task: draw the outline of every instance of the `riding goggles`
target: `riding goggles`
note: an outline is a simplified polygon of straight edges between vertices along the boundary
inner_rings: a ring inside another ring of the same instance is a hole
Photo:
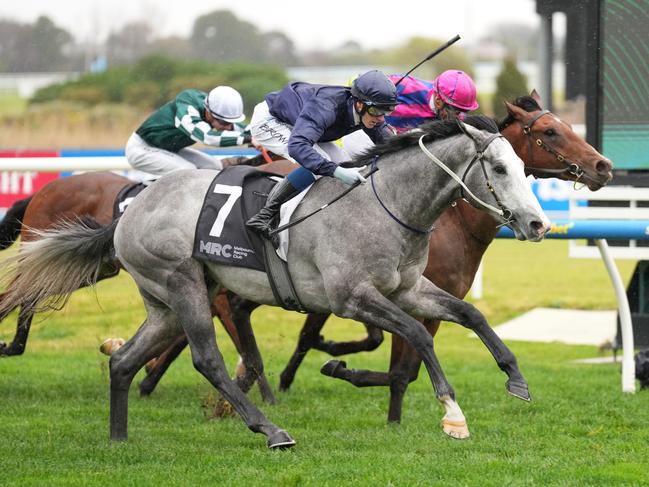
[[[391,114],[395,110],[395,106],[379,105],[371,105],[365,104],[367,113],[372,116],[377,117]]]

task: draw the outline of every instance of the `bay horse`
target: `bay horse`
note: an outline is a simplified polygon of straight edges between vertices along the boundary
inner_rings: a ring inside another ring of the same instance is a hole
[[[529,401],[529,389],[515,358],[474,306],[450,295],[424,278],[430,227],[445,208],[463,195],[513,228],[517,238],[540,241],[550,225],[526,181],[522,162],[490,119],[470,117],[491,126],[488,132],[461,122],[434,122],[421,129],[397,136],[357,160],[359,166],[370,164],[377,169],[367,184],[361,185],[326,210],[290,228],[289,269],[303,305],[316,313],[332,312],[401,335],[422,357],[440,403],[444,406],[443,431],[455,438],[466,438],[469,434],[467,423],[435,354],[431,336],[414,316],[456,322],[476,332],[507,376],[506,388],[510,394]],[[136,281],[147,310],[147,318],[135,335],[110,357],[111,439],[127,439],[128,390],[135,374],[147,361],[165,351],[181,330],[187,335],[194,365],[227,399],[252,431],[266,434],[269,448],[289,447],[295,443],[288,433],[268,420],[229,378],[217,345],[210,309],[210,299],[222,286],[248,300],[263,304],[277,305],[265,272],[199,260],[192,257],[195,227],[203,199],[217,171],[191,169],[162,177],[135,198],[121,218],[106,227],[90,221],[69,222],[56,229],[39,233],[39,239],[25,244],[9,264],[16,274],[0,311],[28,302],[30,308],[59,303],[84,284],[91,284],[116,257]],[[293,216],[297,219],[322,206],[344,186],[333,178],[321,178],[312,187]]]
[[[561,179],[583,182],[594,192],[609,182],[612,176],[612,163],[603,156],[574,132],[571,127],[552,113],[542,109],[540,97],[534,90],[530,96],[523,96],[507,105],[508,116],[499,123],[499,129],[525,164],[525,172],[539,178],[556,177]],[[465,201],[460,200],[441,214],[430,237],[427,264],[423,275],[441,288],[460,299],[465,297],[472,284],[483,255],[497,233],[499,222],[486,213],[477,210]],[[388,421],[399,422],[401,417],[401,407],[408,383],[417,378],[420,362],[418,355],[399,335],[393,335],[389,373],[360,370],[349,370],[343,361],[330,361],[322,367],[323,374],[346,380],[359,387],[372,386],[389,386],[391,396],[388,417]],[[383,334],[380,329],[365,325],[369,335],[363,340],[348,342],[337,342],[325,340],[320,333],[329,315],[312,313],[307,318],[299,335],[297,346],[288,363],[280,375],[279,390],[289,390],[299,366],[310,349],[316,349],[337,356],[376,349],[383,342]],[[187,344],[187,340],[182,336],[151,366],[146,377],[140,385],[141,393],[146,395],[152,392],[169,364]],[[237,316],[233,323],[249,322],[251,313],[258,305],[237,298],[229,304]],[[440,325],[439,320],[424,320],[423,324],[434,337]]]

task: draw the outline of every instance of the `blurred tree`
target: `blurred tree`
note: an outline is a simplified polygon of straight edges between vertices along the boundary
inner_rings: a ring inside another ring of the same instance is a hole
[[[273,31],[262,34],[262,39],[266,54],[265,53],[264,59],[265,63],[278,65],[286,67],[289,66],[293,66],[297,64],[297,57],[295,53],[295,47],[293,41],[283,33],[279,31]]]
[[[196,58],[218,62],[236,61],[263,62],[266,56],[266,52],[263,38],[258,31],[257,27],[251,23],[239,20],[234,14],[227,10],[218,10],[197,18],[194,24],[190,40]]]
[[[70,62],[68,55],[72,49],[73,37],[66,31],[58,27],[47,17],[41,15],[32,26],[8,21],[0,21],[0,66],[4,70],[10,72],[28,72],[61,71],[68,69]]]
[[[504,101],[510,101],[518,97],[528,93],[527,80],[525,76],[517,68],[516,60],[513,56],[509,56],[504,59],[502,68],[496,79],[496,88],[493,99],[493,109],[495,116],[502,118],[506,115],[507,111],[504,105]]]
[[[27,25],[8,20],[0,20],[0,71],[7,72],[17,71],[16,66],[19,59],[18,53],[21,41],[27,34],[23,33],[32,29]]]
[[[152,55],[162,55],[179,59],[190,59],[192,56],[192,48],[189,40],[187,39],[176,36],[167,37],[153,40],[149,45],[149,53]]]
[[[88,74],[74,81],[49,86],[37,91],[30,101],[31,104],[49,103],[59,101],[92,106],[110,103],[121,103],[142,108],[155,109],[175,97],[179,91],[189,88],[195,88],[207,91],[218,85],[230,85],[237,89],[243,97],[246,113],[250,115],[255,104],[259,103],[268,92],[281,88],[288,80],[283,70],[276,66],[261,64],[218,64],[201,61],[188,61],[168,58],[158,55],[144,57],[134,65],[112,67],[101,73]]]
[[[109,65],[129,64],[133,63],[144,56],[149,50],[150,42],[153,32],[151,27],[147,22],[139,21],[126,24],[121,30],[110,34],[106,40],[105,47]]]

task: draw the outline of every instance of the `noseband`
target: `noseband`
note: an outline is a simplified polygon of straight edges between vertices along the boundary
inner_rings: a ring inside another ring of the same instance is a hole
[[[530,163],[534,164],[533,153],[533,143],[553,155],[559,162],[564,164],[566,167],[562,169],[558,169],[542,168],[530,166],[526,166],[526,170],[539,172],[556,175],[567,172],[575,177],[577,182],[583,177],[591,179],[577,163],[573,162],[540,138],[534,138],[531,133],[534,123],[542,117],[551,112],[548,110],[542,110],[534,116],[525,124],[521,122],[523,133],[528,139]]]

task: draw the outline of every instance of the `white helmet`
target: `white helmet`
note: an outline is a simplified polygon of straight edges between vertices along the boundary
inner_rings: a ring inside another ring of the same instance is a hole
[[[218,86],[211,90],[205,99],[204,106],[214,117],[227,122],[234,123],[243,121],[245,118],[243,111],[243,102],[240,93],[236,90],[228,86]]]

